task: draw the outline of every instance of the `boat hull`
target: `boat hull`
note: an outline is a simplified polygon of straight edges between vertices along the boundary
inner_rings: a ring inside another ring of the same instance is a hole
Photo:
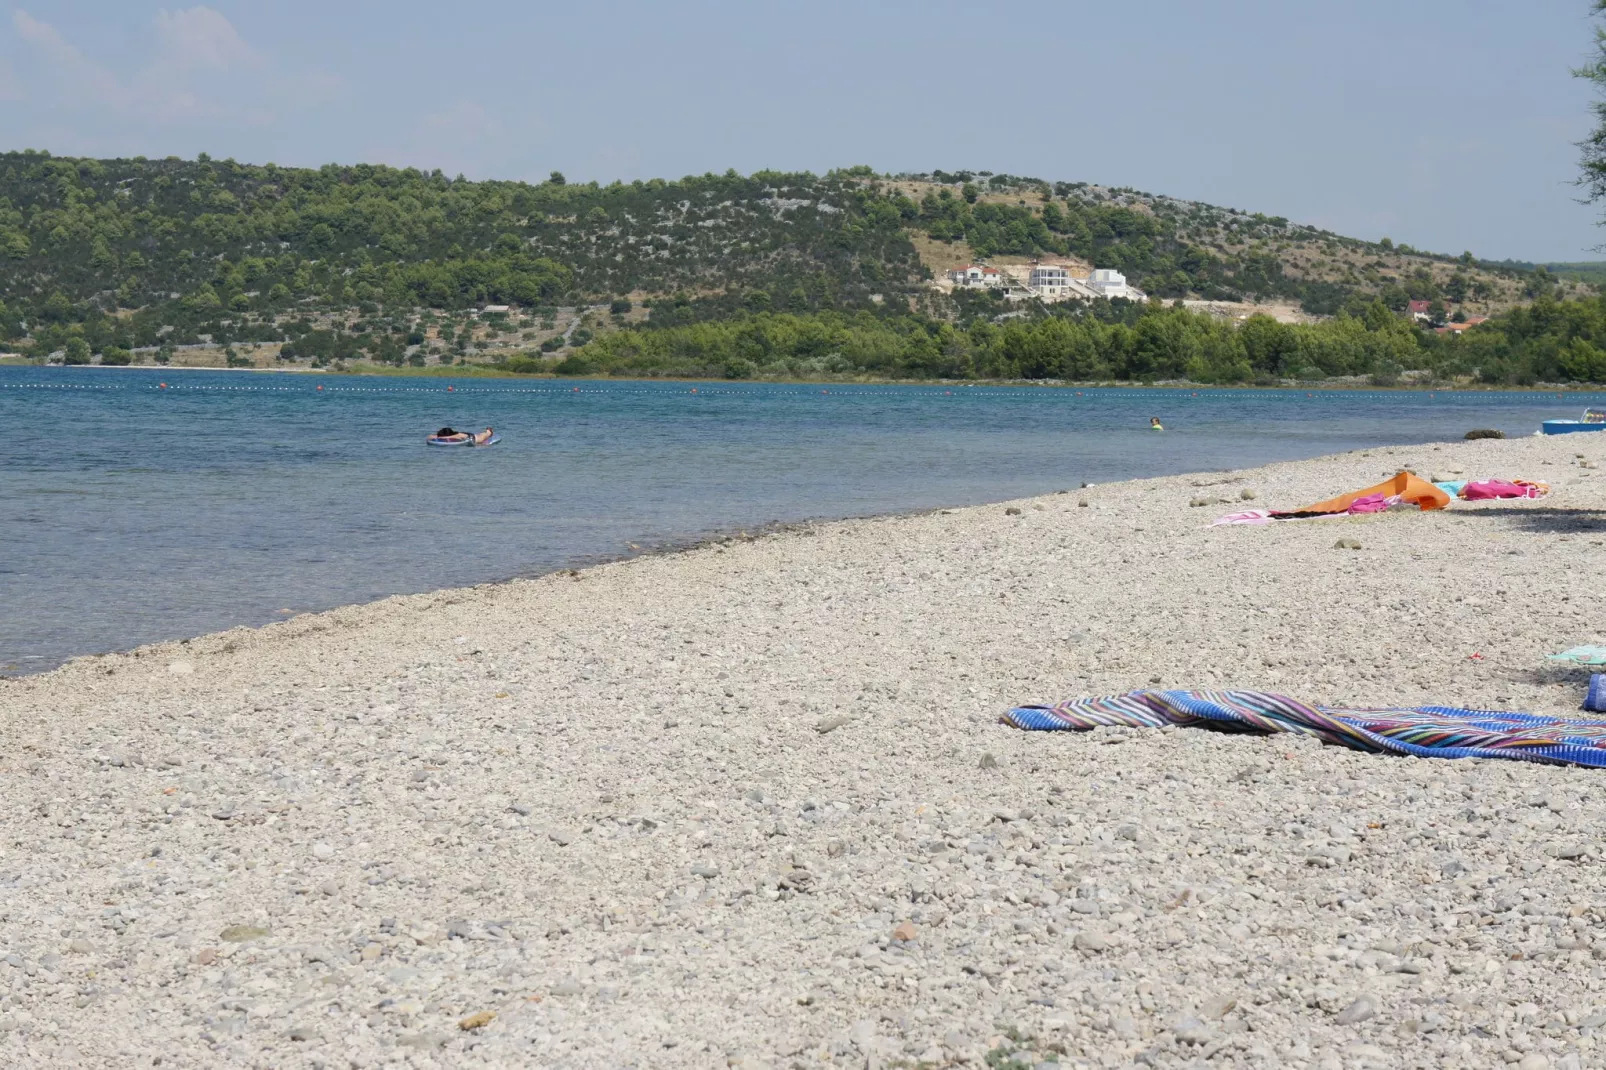
[[[1548,420],[1543,422],[1542,429],[1543,434],[1548,435],[1606,431],[1606,423],[1588,422],[1577,420]]]

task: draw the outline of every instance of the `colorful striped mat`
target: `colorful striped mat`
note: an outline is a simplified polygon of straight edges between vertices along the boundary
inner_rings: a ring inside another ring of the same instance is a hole
[[[1023,730],[1088,730],[1100,726],[1159,727],[1170,724],[1263,734],[1290,732],[1314,736],[1326,742],[1371,752],[1387,752],[1421,757],[1514,759],[1545,763],[1606,767],[1606,722],[1435,706],[1377,709],[1313,707],[1284,696],[1256,691],[1168,690],[1135,692],[1111,697],[1070,700],[1054,706],[1026,706],[1011,710],[1002,719]]]

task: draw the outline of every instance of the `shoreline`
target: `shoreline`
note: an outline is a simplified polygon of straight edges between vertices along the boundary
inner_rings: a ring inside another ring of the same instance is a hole
[[[589,556],[586,562],[490,578],[467,585],[393,594],[370,600],[305,611],[258,625],[241,624],[195,636],[143,643],[126,649],[75,654],[48,670],[12,675],[0,674],[0,682],[35,679],[82,663],[111,658],[140,658],[157,651],[224,636],[266,632],[300,620],[383,606],[395,601],[453,599],[468,592],[492,591],[564,577],[580,578],[589,573],[656,559],[673,559],[711,550],[722,553],[730,545],[772,539],[820,536],[826,529],[846,525],[895,523],[923,518],[1031,506],[1036,508],[1067,496],[1082,496],[1157,483],[1184,483],[1194,489],[1240,483],[1261,472],[1290,467],[1311,466],[1373,456],[1421,455],[1463,445],[1463,441],[1356,448],[1342,453],[1273,463],[1255,468],[1208,470],[1128,479],[1061,490],[1025,499],[1006,499],[974,505],[945,505],[897,511],[783,521],[716,530],[618,554]],[[1473,447],[1498,444],[1549,443],[1572,456],[1572,447],[1586,446],[1573,436],[1536,436],[1464,443]],[[1224,513],[1249,503],[1220,498],[1215,504]],[[1214,517],[1215,511],[1207,508],[1195,515],[1202,523]],[[1469,503],[1459,502],[1451,507],[1466,510]],[[1601,461],[1606,461],[1606,451],[1595,449]],[[1606,492],[1606,475],[1602,475],[1602,490]],[[1481,503],[1487,508],[1501,503]]]
[[[1183,391],[1348,391],[1383,392],[1555,394],[1606,395],[1606,383],[1582,384],[1544,383],[1526,387],[1471,383],[1440,385],[1373,385],[1367,382],[1336,379],[1313,381],[1288,381],[1269,384],[1240,383],[1222,384],[1170,380],[1158,382],[1120,381],[888,379],[867,377],[801,379],[763,378],[723,379],[710,377],[578,375],[574,376],[506,371],[492,365],[468,365],[419,369],[367,366],[339,370],[304,366],[234,368],[136,364],[132,365],[75,365],[70,368],[112,372],[199,372],[316,375],[343,378],[484,378],[539,382],[652,382],[732,385],[869,386],[995,387],[1057,389],[1133,389]],[[68,366],[27,363],[0,363],[2,368],[63,368]]]
[[[366,1065],[396,1058],[482,1065],[844,1067],[896,1061],[973,1068],[991,1056],[1090,1068],[1115,1060],[1181,1068],[1214,1048],[1251,1064],[1504,1065],[1512,1048],[1594,1063],[1599,1039],[1570,1008],[1593,1005],[1604,977],[1591,952],[1604,801],[1585,772],[1512,762],[1417,760],[1197,730],[1023,734],[997,721],[1010,706],[1148,687],[1249,687],[1333,705],[1436,704],[1573,713],[1588,673],[1544,661],[1544,654],[1604,638],[1594,593],[1606,588],[1606,444],[1559,437],[1381,447],[1239,471],[1148,478],[989,505],[818,523],[528,579],[411,595],[92,658],[0,684],[8,757],[0,769],[1,877],[24,892],[0,921],[0,939],[19,959],[0,1044],[8,1063],[120,1065],[159,1054],[181,1065]],[[1372,483],[1399,468],[1545,480],[1550,498],[1257,527],[1209,526],[1244,503],[1288,508]],[[1555,1026],[1498,1035],[1511,1007]]]
[[[968,507],[943,506],[893,512],[772,522],[718,530],[611,555],[587,555],[569,564],[538,571],[522,571],[481,580],[471,584],[391,594],[367,601],[343,603],[321,609],[302,610],[256,624],[242,623],[210,633],[139,643],[131,647],[69,655],[53,665],[34,670],[10,671],[0,666],[0,698],[4,697],[3,684],[9,680],[28,679],[55,672],[80,662],[119,657],[140,657],[143,651],[177,645],[183,646],[215,636],[228,635],[243,631],[256,632],[302,618],[371,606],[393,600],[448,595],[458,592],[500,587],[561,575],[574,576],[585,571],[628,562],[675,555],[705,548],[812,530],[821,525],[851,521],[913,517]]]

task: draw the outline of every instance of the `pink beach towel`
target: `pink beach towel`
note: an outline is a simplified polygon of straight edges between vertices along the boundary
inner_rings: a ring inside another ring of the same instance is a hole
[[[1249,524],[1261,525],[1270,524],[1269,512],[1262,510],[1249,510],[1242,512],[1226,515],[1213,522],[1213,526]]]
[[[1462,492],[1462,496],[1469,501],[1518,498],[1541,498],[1544,492],[1537,485],[1529,484],[1521,485],[1504,480],[1496,479],[1468,482]]]
[[[1387,510],[1390,505],[1400,500],[1397,496],[1392,497],[1379,493],[1375,493],[1356,499],[1349,505],[1347,512],[1353,514],[1379,513]]]

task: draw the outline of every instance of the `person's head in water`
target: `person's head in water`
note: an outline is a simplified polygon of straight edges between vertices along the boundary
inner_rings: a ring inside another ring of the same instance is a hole
[[[1151,427],[1158,427],[1162,426],[1160,421],[1158,417],[1151,417]]]

